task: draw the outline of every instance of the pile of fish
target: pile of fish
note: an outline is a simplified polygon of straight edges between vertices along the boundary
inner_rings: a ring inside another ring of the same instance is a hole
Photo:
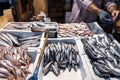
[[[74,37],[85,36],[89,36],[93,35],[93,34],[88,27],[86,23],[82,22],[80,23],[75,23],[63,24],[59,24],[57,29],[58,37]]]
[[[116,43],[113,38],[109,35],[106,35],[102,36],[98,35],[98,36],[91,37],[82,39],[81,40],[84,45],[84,49],[86,53],[90,59],[93,67],[93,69],[96,75],[98,75],[100,77],[120,77],[120,48]]]
[[[58,42],[56,43],[52,43],[48,44],[46,48],[45,47],[44,55],[43,68],[44,66],[43,73],[45,75],[46,75],[50,72],[48,71],[52,71],[57,77],[60,73],[60,70],[65,70],[67,67],[69,72],[70,72],[72,68],[76,71],[81,67],[80,63],[81,59],[79,53],[79,51],[76,45],[75,44],[67,43],[62,43]]]
[[[4,29],[15,30],[21,30],[30,31],[31,29],[30,23],[28,23],[24,22],[26,23],[21,22],[23,23],[19,23],[13,22],[15,23],[10,23],[4,27]]]
[[[12,46],[8,47],[2,47],[1,45],[0,50],[0,80],[6,79],[9,80],[26,80],[27,75],[30,73],[28,69],[31,59],[29,55],[28,56],[28,51],[27,47],[22,47],[24,46],[18,47],[10,47]]]
[[[32,36],[26,37],[20,37],[13,35],[9,33],[0,33],[0,46],[4,46],[8,47],[9,46],[21,46],[22,45],[32,47],[38,47],[40,42],[41,35]]]

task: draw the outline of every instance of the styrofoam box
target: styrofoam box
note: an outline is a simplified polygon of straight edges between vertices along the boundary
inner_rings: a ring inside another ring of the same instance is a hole
[[[49,36],[47,37],[52,38],[56,38],[57,37],[57,33],[56,29],[58,25],[57,22],[8,22],[2,29],[2,30],[13,31],[21,31],[25,32],[23,31],[28,32],[32,32],[30,27],[28,27],[30,24],[39,24],[37,25],[41,24],[42,28],[47,29],[49,29],[50,33],[49,31]],[[21,28],[16,29],[14,28],[15,26],[18,27],[16,26],[23,27],[27,27],[25,29],[19,29]]]
[[[49,29],[51,31],[56,31],[57,26],[58,26],[57,22],[39,22],[33,21],[35,22],[9,22],[5,25],[4,26],[2,29],[7,30],[18,30],[22,31],[20,30],[27,31],[31,31],[31,28],[28,26],[31,24],[41,24],[42,27],[46,29]],[[16,26],[22,27],[20,28],[25,27],[27,28],[25,29],[19,29],[21,28],[15,29],[15,27],[18,27]]]
[[[80,63],[81,64],[81,68],[76,72],[72,69],[70,73],[67,69],[63,72],[61,69],[60,75],[58,77],[54,75],[51,71],[45,76],[44,77],[42,72],[43,68],[43,59],[45,58],[43,58],[39,69],[39,73],[38,76],[39,80],[90,80],[90,76],[91,78],[90,73],[87,72],[89,71],[85,70],[89,68],[86,68],[86,65],[84,65],[83,60],[83,58]],[[50,39],[49,37],[47,44],[50,43],[54,43],[58,42],[62,43],[60,42],[70,43],[77,44],[77,40],[76,40],[73,38],[54,38]],[[80,51],[81,53],[81,48],[80,50],[78,45],[78,47],[80,56],[81,56]]]
[[[44,34],[46,33],[42,32],[34,32],[20,31],[10,31],[4,30],[0,30],[0,33],[4,32],[9,33],[15,36],[20,37],[24,37],[22,38],[27,37],[39,35],[41,35],[39,45],[38,47],[28,47],[28,49],[32,51],[32,50],[35,51],[36,50],[37,52],[39,47],[40,49],[40,46],[41,42],[44,37]]]
[[[27,75],[29,76],[26,76],[26,80],[28,80],[32,75],[33,74],[37,64],[39,56],[39,53],[36,51],[29,51],[29,48],[28,50],[28,54],[31,58],[31,61],[29,66],[28,69],[30,73],[30,74]],[[0,80],[9,80],[7,79],[6,79],[0,78]]]
[[[80,48],[82,52],[81,55],[83,55],[83,58],[84,62],[82,63],[87,63],[85,65],[87,66],[91,76],[89,80],[120,80],[120,78],[101,78],[96,75],[93,70],[92,66],[90,62],[90,60],[84,50],[83,46],[83,43],[82,43],[80,39],[79,39],[78,43],[81,44],[82,44],[82,45],[79,46],[82,48]],[[113,40],[113,42],[114,42],[120,47],[119,43],[111,36],[113,35],[110,35]],[[106,34],[99,34],[100,37],[101,36],[106,36]],[[94,36],[98,36],[99,35],[94,35]]]

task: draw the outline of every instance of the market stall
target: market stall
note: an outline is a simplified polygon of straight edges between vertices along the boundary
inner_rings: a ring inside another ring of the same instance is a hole
[[[85,22],[77,23],[71,23],[59,24],[55,22],[10,22],[5,25],[0,31],[0,41],[3,43],[0,43],[1,46],[6,46],[0,48],[3,53],[3,54],[0,59],[1,59],[0,68],[6,71],[7,73],[1,71],[1,79],[7,79],[18,80],[19,77],[21,79],[19,80],[24,80],[28,79],[29,80],[31,76],[33,76],[35,72],[34,73],[42,49],[44,45],[46,37],[45,37],[47,33],[45,31],[49,29],[49,34],[48,38],[40,64],[38,71],[37,78],[40,80],[93,80],[119,80],[120,75],[119,68],[119,53],[120,53],[119,49],[120,47],[118,42],[109,34],[109,35],[104,32],[97,23],[98,22],[88,23],[83,23]],[[14,67],[11,66],[4,61],[9,61]],[[11,56],[15,57],[13,58],[15,59],[11,59]],[[6,55],[9,54],[8,56]]]

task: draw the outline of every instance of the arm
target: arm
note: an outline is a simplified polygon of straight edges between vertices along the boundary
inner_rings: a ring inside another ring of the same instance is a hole
[[[94,13],[98,15],[101,22],[105,23],[110,22],[111,24],[112,20],[112,16],[111,18],[110,14],[103,10],[99,8],[92,3],[90,6],[89,5],[87,9],[89,9],[87,10]]]
[[[104,4],[105,2],[105,8],[106,8],[108,12],[110,12],[113,19],[114,20],[115,20],[120,12],[120,11],[117,10],[117,7],[114,1],[115,0],[105,0]]]
[[[79,8],[79,4],[80,5],[85,9],[98,15],[100,19],[100,21],[105,22],[111,22],[112,20],[112,16],[111,18],[110,14],[103,10],[94,5],[90,0],[76,0]]]
[[[117,10],[116,6],[111,6],[108,10],[111,14],[113,18],[114,22],[118,16],[120,12],[119,10]]]
[[[98,14],[99,13],[101,9],[97,7],[92,3],[88,8],[88,11]]]

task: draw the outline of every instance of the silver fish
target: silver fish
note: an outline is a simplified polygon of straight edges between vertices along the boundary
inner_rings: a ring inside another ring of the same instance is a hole
[[[104,65],[99,64],[95,62],[92,64],[95,65],[99,72],[104,73],[109,73],[110,68]]]
[[[21,38],[18,38],[19,42],[20,41],[33,40],[40,39],[41,36],[39,35],[35,36],[33,36]]]
[[[15,72],[12,67],[8,66],[3,60],[0,60],[0,65],[5,68],[9,71],[12,71],[15,75]]]
[[[2,40],[9,44],[9,45],[13,45],[13,43],[9,42],[6,38],[1,35],[0,36],[0,40]]]
[[[10,44],[14,44],[13,43],[9,37],[4,33],[1,33],[1,37],[2,36],[7,39],[7,42],[8,40]]]
[[[3,46],[9,47],[11,45],[8,44],[4,41],[0,39],[0,45]]]
[[[7,69],[3,68],[0,67],[0,73],[8,75],[11,75],[11,73],[9,73],[9,71]]]
[[[44,76],[49,72],[50,66],[51,66],[53,62],[50,62],[44,67],[43,72]]]
[[[18,38],[8,33],[5,34],[13,41],[15,45],[20,45],[17,39]]]
[[[8,60],[4,60],[7,65],[14,69],[15,67],[15,65],[11,64],[13,63]]]
[[[94,67],[93,65],[93,69],[96,75],[103,78],[104,77],[110,77],[110,75],[108,74],[104,74],[98,71],[95,65]]]
[[[62,48],[61,50],[61,45],[58,41],[57,45],[58,45],[59,52],[61,52]]]
[[[7,75],[6,75],[2,73],[0,73],[0,78],[7,78]]]
[[[52,63],[52,71],[57,77],[59,75],[58,70],[58,68],[54,65]]]
[[[70,72],[72,68],[72,66],[70,65],[68,65],[68,71]]]
[[[119,52],[114,49],[114,47],[110,46],[110,49],[114,52],[115,56],[116,54],[119,58],[120,56]]]
[[[78,69],[78,66],[76,65],[72,68],[75,70],[76,73]]]

